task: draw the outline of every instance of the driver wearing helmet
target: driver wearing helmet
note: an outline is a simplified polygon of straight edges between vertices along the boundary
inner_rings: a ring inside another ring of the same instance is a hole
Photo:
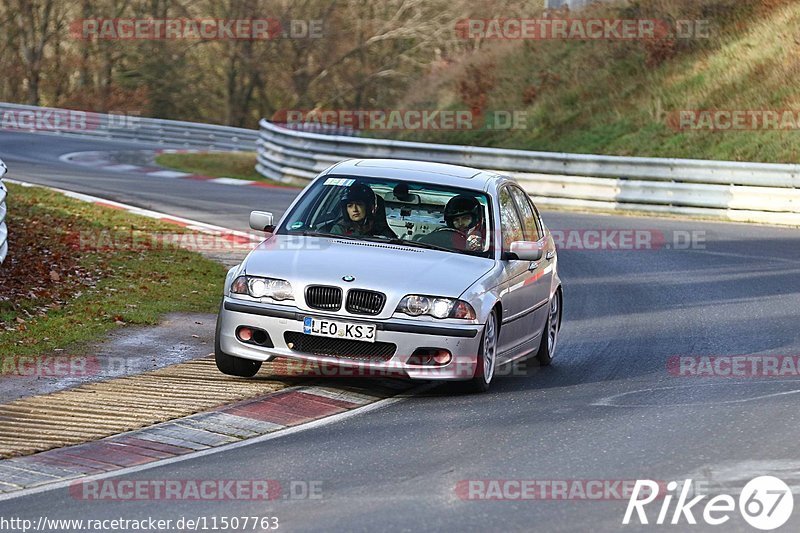
[[[476,197],[460,194],[451,198],[444,209],[444,220],[448,227],[456,230],[462,233],[466,239],[466,249],[473,252],[480,251],[483,246],[483,236],[481,230],[481,226],[483,210],[480,203]]]
[[[482,207],[478,200],[474,197],[466,195],[459,195],[450,199],[445,207],[444,213],[444,217],[447,227],[455,230],[462,234],[465,239],[465,249],[471,251],[482,251],[483,237],[481,229],[482,221]]]
[[[378,202],[375,192],[368,186],[360,183],[355,183],[349,187],[347,193],[341,201],[342,219],[331,228],[330,233],[341,235],[368,236],[383,236],[389,238],[398,238],[385,221],[377,220]]]

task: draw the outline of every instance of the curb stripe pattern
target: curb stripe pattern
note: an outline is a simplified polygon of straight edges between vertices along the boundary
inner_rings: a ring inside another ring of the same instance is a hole
[[[172,179],[188,179],[198,181],[205,181],[217,184],[233,186],[255,186],[265,188],[270,188],[298,190],[297,188],[264,182],[238,179],[226,177],[213,177],[172,170],[157,166],[147,166],[131,164],[121,164],[110,159],[112,152],[88,151],[86,152],[76,152],[65,154],[60,157],[62,161],[74,164],[91,167],[111,172],[131,172],[143,174],[148,176]],[[197,150],[177,150],[165,149],[152,151],[153,154],[172,153],[200,153],[205,151]]]
[[[340,389],[330,386],[300,386],[185,417],[142,429],[79,445],[55,449],[24,457],[13,458],[0,461],[0,494],[8,494],[57,482],[76,480],[89,475],[112,472],[238,442],[355,409],[410,390],[414,386],[411,382],[384,380],[370,381],[370,390],[344,388]]]

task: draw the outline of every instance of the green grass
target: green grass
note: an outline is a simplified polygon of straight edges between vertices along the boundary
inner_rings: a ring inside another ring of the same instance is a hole
[[[225,271],[224,267],[196,253],[168,246],[104,249],[85,245],[96,235],[146,235],[155,232],[166,234],[184,233],[181,228],[123,212],[78,201],[38,187],[29,188],[10,185],[9,197],[10,250],[0,282],[0,358],[27,355],[46,355],[57,349],[68,349],[70,354],[80,351],[83,345],[124,324],[141,325],[156,324],[164,314],[175,312],[217,312]]]
[[[185,172],[213,177],[225,177],[237,179],[258,181],[277,185],[288,186],[292,185],[268,179],[262,176],[255,170],[256,160],[256,154],[252,152],[205,152],[203,153],[165,153],[156,157],[156,163],[162,166]]]
[[[528,127],[506,131],[481,129],[459,132],[406,132],[395,137],[411,140],[581,153],[800,163],[800,130],[774,131],[679,131],[668,126],[668,114],[682,110],[800,110],[800,93],[797,89],[800,13],[800,3],[776,0],[697,0],[691,3],[665,0],[658,3],[636,3],[626,7],[598,6],[590,17],[712,19],[711,38],[680,40],[674,43],[546,41],[492,44],[487,42],[481,51],[450,67],[446,73],[436,73],[403,103],[406,108],[465,109],[462,81],[479,72],[488,73],[493,83],[486,92],[485,110],[513,110],[527,112]]]

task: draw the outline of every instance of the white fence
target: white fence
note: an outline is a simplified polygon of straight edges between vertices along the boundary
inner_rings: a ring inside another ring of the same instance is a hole
[[[7,239],[8,233],[6,222],[6,218],[7,208],[6,204],[7,190],[1,179],[7,170],[6,166],[0,159],[0,264],[4,261],[8,251],[8,243]]]
[[[222,150],[238,150],[253,151],[258,134],[255,130],[172,120],[155,119],[126,114],[106,114],[64,109],[38,107],[0,102],[0,131],[20,131],[123,141],[139,142],[177,147]]]
[[[538,204],[549,206],[651,212],[698,216],[734,221],[800,225],[800,165],[749,163],[679,159],[634,158],[542,152],[409,142],[307,133],[284,128],[262,119],[260,126],[257,170],[266,177],[280,181],[306,183],[318,173],[334,163],[348,158],[378,158],[411,159],[463,165],[510,175],[517,179]]]

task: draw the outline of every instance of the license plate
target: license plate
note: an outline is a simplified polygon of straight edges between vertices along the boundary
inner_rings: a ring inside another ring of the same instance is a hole
[[[359,324],[334,321],[309,317],[304,317],[303,333],[311,335],[369,342],[375,343],[377,325]]]

